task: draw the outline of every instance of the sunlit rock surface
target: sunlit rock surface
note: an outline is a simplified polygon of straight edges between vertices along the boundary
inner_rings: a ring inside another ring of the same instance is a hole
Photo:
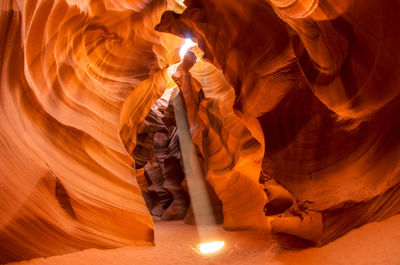
[[[399,193],[400,143],[397,136],[400,132],[400,123],[397,117],[400,112],[399,81],[400,59],[398,45],[400,41],[397,13],[400,9],[400,3],[394,0],[382,2],[374,0],[362,1],[278,1],[220,1],[195,0],[187,2],[187,8],[181,15],[165,12],[157,29],[161,31],[170,32],[182,37],[190,35],[204,52],[204,59],[221,69],[225,78],[235,91],[230,103],[219,104],[219,107],[234,104],[234,113],[248,122],[257,117],[262,130],[254,126],[247,126],[248,133],[265,148],[265,154],[260,156],[253,150],[245,162],[263,160],[260,179],[268,198],[264,209],[271,221],[272,231],[292,234],[321,244],[331,241],[357,226],[393,215],[400,211]],[[191,125],[194,137],[200,133],[198,142],[214,141],[219,138],[231,157],[245,158],[244,149],[258,145],[250,142],[237,150],[228,150],[239,146],[231,137],[234,129],[230,128],[227,133],[223,133],[224,126],[214,124],[227,121],[227,113],[222,117],[213,114],[212,103],[208,103],[206,108],[201,108],[202,102],[208,99],[201,82],[213,83],[211,75],[204,75],[191,82],[193,75],[182,82],[183,91],[187,90],[192,100],[186,99],[190,121],[190,108],[198,109],[192,119],[198,121],[203,127]],[[221,172],[227,173],[233,164],[225,155],[223,162],[215,162],[205,154],[208,166],[215,167],[228,163]],[[224,226],[240,227],[243,219],[234,218]],[[214,182],[209,178],[215,189],[229,183],[227,179]],[[230,184],[217,192],[224,203],[223,196],[229,193]],[[249,185],[239,185],[238,195],[246,196],[244,190],[250,191]],[[254,182],[257,167],[245,171]],[[224,214],[229,216],[236,211],[224,204]],[[259,220],[248,218],[251,222],[246,227],[259,226]],[[212,93],[220,93],[216,98],[221,98],[223,93],[214,88]],[[250,200],[245,209],[250,211],[252,205]],[[261,133],[263,140],[256,138]]]
[[[1,64],[0,105],[0,262],[61,254],[87,248],[110,248],[130,244],[151,244],[153,240],[153,224],[138,183],[143,183],[145,159],[132,159],[136,146],[146,145],[146,141],[137,145],[139,125],[166,88],[174,87],[171,74],[183,93],[193,141],[203,162],[205,177],[222,203],[225,229],[258,229],[286,233],[324,244],[365,223],[386,218],[399,212],[400,136],[400,53],[399,0],[292,0],[233,0],[227,1],[199,0],[185,1],[186,9],[178,1],[146,0],[121,1],[83,0],[16,0],[0,2],[0,60]],[[168,67],[179,61],[179,47],[185,37],[190,37],[200,46],[189,53],[177,71],[168,71]]]
[[[263,140],[261,134],[252,134],[252,128],[255,133],[262,131],[254,117],[246,117],[235,114],[233,108],[235,94],[232,88],[223,77],[222,72],[211,64],[201,60],[197,62],[193,53],[188,53],[173,78],[181,89],[185,102],[192,138],[204,165],[204,175],[223,204],[224,227],[228,229],[267,229],[267,220],[261,210],[265,202],[265,195],[258,183],[263,153]]]
[[[154,27],[167,7],[165,1],[59,1],[2,1],[0,21],[1,56],[0,167],[0,263],[15,260],[66,253],[92,247],[103,248],[117,247],[129,244],[153,244],[153,224],[135,178],[134,162],[127,151],[132,144],[123,137],[129,133],[129,139],[135,139],[136,130],[129,127],[129,116],[123,114],[139,108],[140,114],[144,117],[155,100],[165,90],[166,68],[173,60],[178,38],[155,32]],[[154,90],[148,91],[147,83],[157,83]],[[136,101],[130,101],[132,92]],[[123,104],[129,104],[123,112]]]

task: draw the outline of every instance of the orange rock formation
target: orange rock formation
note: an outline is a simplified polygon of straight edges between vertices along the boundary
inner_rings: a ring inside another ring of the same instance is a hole
[[[383,219],[400,212],[400,123],[397,117],[400,113],[400,30],[398,19],[400,2],[396,0],[292,0],[185,0],[186,9],[178,0],[10,0],[1,2],[0,159],[0,262],[4,262],[65,253],[93,247],[111,248],[129,244],[151,244],[153,240],[153,223],[137,183],[134,155],[140,123],[145,119],[155,101],[176,82],[184,98],[193,141],[203,162],[205,176],[223,205],[224,225],[226,229],[270,229],[324,244],[365,223]],[[199,46],[188,53],[176,71],[169,67],[180,61],[178,51],[185,37],[191,37]]]

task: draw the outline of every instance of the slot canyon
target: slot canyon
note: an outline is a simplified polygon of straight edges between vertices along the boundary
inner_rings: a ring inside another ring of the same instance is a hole
[[[0,20],[0,108],[0,263],[27,264],[258,264],[288,265],[323,264],[400,264],[400,118],[400,0],[2,0]]]

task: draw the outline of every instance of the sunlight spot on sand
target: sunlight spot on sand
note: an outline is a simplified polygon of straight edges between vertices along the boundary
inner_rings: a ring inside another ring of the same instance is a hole
[[[198,246],[200,251],[202,254],[206,254],[213,253],[218,251],[224,247],[225,243],[224,241],[215,241],[213,242],[203,243]]]

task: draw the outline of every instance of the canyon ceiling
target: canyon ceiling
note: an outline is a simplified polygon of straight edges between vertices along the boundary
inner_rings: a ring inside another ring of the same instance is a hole
[[[191,135],[206,178],[222,207],[224,229],[266,230],[293,235],[323,245],[361,225],[400,213],[400,41],[399,0],[193,0],[184,2],[171,0],[5,0],[0,2],[0,64],[0,262],[4,262],[67,253],[89,248],[112,248],[132,244],[152,245],[154,239],[153,222],[139,186],[145,162],[136,148],[140,144],[136,137],[145,130],[142,124],[155,102],[166,90],[175,88],[169,103],[172,107],[179,94],[184,99]],[[199,45],[188,52],[180,64],[179,49],[185,38],[190,38]]]

